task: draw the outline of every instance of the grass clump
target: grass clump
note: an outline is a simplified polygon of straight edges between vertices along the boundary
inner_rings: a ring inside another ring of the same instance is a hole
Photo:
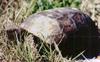
[[[15,40],[12,41],[7,38],[6,28],[7,29],[12,28],[13,24],[10,28],[7,24],[11,25],[11,24],[7,22],[12,21],[14,24],[15,25],[19,26],[23,20],[29,16],[29,15],[38,11],[41,11],[54,8],[63,7],[76,7],[78,8],[80,4],[80,0],[0,0],[0,13],[1,11],[0,16],[0,62],[68,62],[72,61],[65,58],[64,58],[60,55],[55,53],[60,51],[52,50],[51,51],[51,47],[45,48],[45,47],[41,42],[41,46],[42,46],[44,51],[43,55],[40,55],[39,52],[41,51],[37,51],[37,45],[39,44],[34,44],[34,41],[32,35],[24,35],[24,40],[19,40],[17,36],[16,35]],[[46,49],[50,48],[49,49],[49,50]],[[39,49],[41,49],[40,47]]]

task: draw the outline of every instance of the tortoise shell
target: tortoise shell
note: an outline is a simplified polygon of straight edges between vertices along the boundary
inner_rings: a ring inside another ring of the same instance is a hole
[[[56,43],[60,43],[59,42],[65,33],[67,33],[66,37],[69,33],[71,33],[76,31],[82,26],[88,26],[88,20],[86,20],[88,16],[83,13],[80,11],[75,9],[67,8],[55,8],[57,9],[44,10],[46,11],[39,12],[32,15],[25,19],[24,21],[20,26],[21,28],[26,30],[34,35],[38,37],[47,43],[51,43],[50,44],[54,42],[52,41],[56,41]]]

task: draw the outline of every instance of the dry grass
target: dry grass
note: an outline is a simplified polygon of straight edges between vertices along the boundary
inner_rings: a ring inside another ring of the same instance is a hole
[[[55,0],[54,4],[51,4],[51,7],[47,6],[49,7],[45,7],[45,4],[44,6],[42,5],[38,10],[36,7],[36,0],[30,0],[32,1],[24,0],[10,0],[6,1],[7,0],[2,0],[3,2],[0,2],[1,3],[0,6],[0,13],[1,11],[0,16],[0,62],[75,62],[75,59],[79,56],[76,56],[73,60],[64,58],[61,55],[58,47],[55,43],[56,49],[57,50],[51,50],[51,49],[50,47],[50,51],[49,51],[44,48],[45,50],[43,51],[45,51],[44,55],[41,56],[37,50],[36,47],[37,49],[37,45],[34,44],[34,42],[33,38],[31,34],[27,35],[27,32],[26,35],[24,37],[24,43],[22,39],[20,41],[17,36],[16,36],[14,41],[10,41],[7,37],[7,35],[6,30],[8,29],[12,29],[14,27],[15,29],[14,25],[15,25],[19,26],[21,22],[31,14],[37,11],[45,10],[42,8],[51,9],[49,8],[62,7],[58,5],[59,1]],[[67,3],[66,5],[63,1],[61,4],[63,7],[64,5],[67,6]],[[42,45],[41,43],[41,47],[44,47],[43,43]],[[71,5],[68,6],[75,6],[75,4]],[[56,51],[60,53],[58,54],[56,54]],[[79,54],[82,55],[82,54],[83,53]],[[7,3],[3,3],[5,2],[6,2]],[[64,1],[66,0],[62,0]],[[50,5],[49,3],[48,5]],[[18,28],[17,26],[16,28]],[[11,21],[13,22],[10,22]]]
[[[100,0],[82,0],[82,3],[80,8],[82,11],[90,16],[91,16],[92,20],[96,22],[96,24],[100,30],[100,20],[99,22],[100,18]]]
[[[19,41],[18,37],[16,35],[16,39],[13,41],[11,41],[7,39],[7,35],[5,30],[8,29],[12,29],[12,26],[15,26],[9,21],[13,21],[16,25],[19,25],[23,19],[27,17],[31,12],[32,14],[32,9],[31,9],[33,4],[35,0],[32,0],[31,3],[27,3],[26,1],[17,1],[19,2],[11,0],[9,2],[5,1],[1,3],[1,7],[0,9],[2,12],[0,16],[0,62],[38,62],[45,61],[49,60],[47,61],[53,61],[51,62],[55,61],[56,60],[57,62],[59,61],[55,59],[55,60],[53,58],[56,57],[57,58],[56,56],[53,57],[53,52],[52,54],[48,53],[49,57],[47,57],[44,55],[45,56],[40,56],[38,51],[37,50],[35,44],[34,46],[33,37],[30,35],[24,36],[25,40],[24,43],[21,42],[22,40]],[[58,55],[58,60],[60,58]],[[48,59],[46,60],[47,59],[42,59],[44,58],[43,57]],[[5,4],[5,3],[6,2],[6,4],[6,5],[2,5]],[[12,5],[17,4],[14,6]],[[16,42],[17,44],[14,43]]]
[[[15,25],[19,25],[23,19],[27,17],[32,11],[30,8],[31,8],[31,5],[32,5],[34,0],[30,1],[33,2],[30,4],[23,0],[24,1],[17,0],[19,1],[12,0],[6,1],[2,0],[3,2],[1,4],[0,8],[1,12],[0,19],[0,62],[35,62],[33,61],[37,62],[35,61],[40,62],[41,60],[41,58],[37,51],[36,47],[33,42],[33,37],[30,35],[25,37],[25,39],[24,43],[21,42],[22,40],[19,41],[18,37],[16,35],[16,39],[14,41],[10,41],[7,37],[7,35],[6,30],[9,29],[13,29],[11,28]],[[16,23],[13,25],[12,22]],[[16,43],[18,44],[15,44]]]

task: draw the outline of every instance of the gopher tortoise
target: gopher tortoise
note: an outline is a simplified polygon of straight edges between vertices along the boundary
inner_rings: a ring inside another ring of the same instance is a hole
[[[81,52],[85,50],[84,54],[87,58],[91,58],[97,55],[98,52],[100,52],[99,49],[100,49],[99,42],[100,44],[98,37],[98,30],[96,25],[95,27],[95,24],[90,17],[79,10],[75,9],[67,8],[55,8],[57,9],[52,9],[39,12],[38,12],[34,14],[33,14],[27,18],[21,23],[20,28],[21,29],[28,31],[28,32],[33,34],[33,36],[35,36],[42,40],[44,42],[48,44],[53,44],[54,42],[60,45],[59,46],[59,47],[63,56],[74,57],[80,53]]]

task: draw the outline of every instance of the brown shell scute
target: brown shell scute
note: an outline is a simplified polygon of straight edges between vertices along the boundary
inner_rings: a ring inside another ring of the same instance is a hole
[[[76,22],[80,21],[81,23],[82,21],[82,15],[79,14],[84,14],[78,10],[75,10],[67,8],[57,8],[59,9],[55,9],[47,10],[42,12],[36,13],[28,17],[20,26],[22,28],[26,30],[36,36],[40,38],[47,43],[51,43],[56,40],[53,39],[54,37],[58,38],[57,35],[59,36],[59,34],[62,34],[76,31],[77,29]],[[73,16],[75,15],[77,14],[77,16]],[[61,35],[60,37],[62,37]],[[52,39],[50,39],[51,37]],[[57,40],[56,42],[58,42]]]
[[[27,31],[40,38],[40,39],[42,39],[43,41],[46,41],[46,43],[50,43],[51,41],[50,39],[47,38],[51,36],[57,35],[58,33],[61,33],[61,31],[59,26],[59,23],[53,19],[50,18],[45,16],[47,16],[39,15],[39,17],[32,18],[31,20],[27,20],[21,24],[21,28],[25,29],[25,30],[27,30]],[[53,42],[54,40],[52,40]],[[26,22],[28,22],[26,23]],[[28,24],[27,24],[28,23]]]

